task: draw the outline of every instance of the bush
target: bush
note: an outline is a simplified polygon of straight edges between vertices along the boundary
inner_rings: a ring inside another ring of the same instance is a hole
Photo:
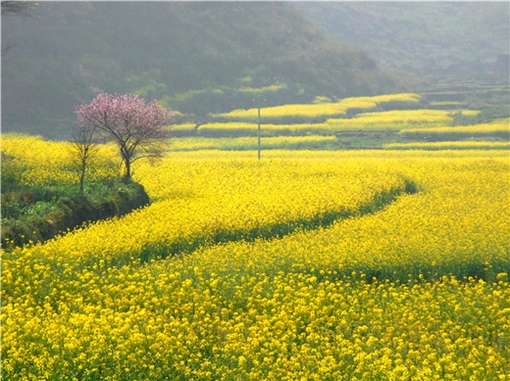
[[[81,225],[85,223],[127,214],[131,211],[149,204],[149,198],[142,185],[135,183],[126,184],[117,182],[109,186],[105,184],[94,184],[88,187],[88,195],[69,196],[69,194],[76,194],[74,187],[34,187],[34,191],[9,192],[2,194],[2,231],[1,240],[3,248],[10,249],[17,246],[22,246],[31,242],[35,243],[47,240],[64,231]]]

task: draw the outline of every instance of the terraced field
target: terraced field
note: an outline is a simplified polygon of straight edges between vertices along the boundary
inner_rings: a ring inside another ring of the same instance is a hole
[[[506,149],[510,136],[510,124],[508,118],[496,118],[487,122],[481,111],[470,108],[462,108],[460,104],[438,105],[417,94],[403,93],[368,97],[348,98],[335,102],[325,99],[313,104],[300,104],[255,108],[244,110],[234,110],[228,113],[211,115],[209,120],[203,123],[184,123],[170,127],[177,138],[174,150],[182,150],[180,141],[185,141],[190,151],[189,137],[198,139],[203,147],[214,149],[253,149],[257,141],[246,138],[261,136],[261,149],[366,149],[402,149],[404,144],[410,144],[415,149],[429,149],[431,142],[446,142],[438,145],[443,148],[449,146],[453,149],[475,149],[471,141],[476,141],[479,148],[486,147],[500,149]],[[292,142],[285,137],[294,138]]]

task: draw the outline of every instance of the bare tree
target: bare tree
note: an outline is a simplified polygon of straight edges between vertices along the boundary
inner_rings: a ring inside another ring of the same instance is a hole
[[[100,135],[92,128],[88,128],[87,126],[79,125],[78,126],[73,133],[72,148],[72,153],[74,157],[76,167],[79,174],[79,182],[80,186],[79,191],[79,195],[83,195],[86,174],[89,166],[94,159],[98,151],[98,146],[102,141]]]
[[[29,12],[37,7],[38,3],[34,2],[24,1],[1,1],[1,15],[10,14],[20,16],[32,16]]]
[[[1,1],[1,13],[2,17],[8,15],[20,16],[27,17],[31,17],[33,16],[29,13],[39,5],[35,2],[23,1]],[[2,57],[13,45],[11,44],[3,44],[1,51]]]
[[[78,106],[75,110],[79,124],[86,129],[98,132],[106,139],[113,140],[118,146],[125,168],[123,180],[127,182],[131,181],[131,166],[134,161],[144,158],[152,160],[161,157],[165,147],[163,138],[168,137],[168,131],[165,126],[172,115],[154,101],[147,103],[137,95],[126,95],[102,93],[95,97],[91,103]]]

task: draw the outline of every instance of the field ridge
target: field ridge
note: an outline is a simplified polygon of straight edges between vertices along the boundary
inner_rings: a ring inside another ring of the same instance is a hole
[[[378,192],[368,201],[354,208],[348,208],[341,206],[336,209],[318,213],[309,218],[300,218],[266,225],[258,226],[248,229],[218,229],[209,235],[197,234],[181,237],[168,245],[162,245],[151,243],[144,245],[139,257],[143,263],[149,262],[153,259],[164,259],[172,256],[191,253],[201,248],[209,247],[221,244],[243,241],[251,242],[257,240],[266,240],[279,239],[290,234],[300,231],[309,231],[320,228],[326,228],[338,221],[354,217],[360,217],[381,211],[395,201],[400,196],[418,193],[418,185],[410,179],[404,179],[403,185]]]

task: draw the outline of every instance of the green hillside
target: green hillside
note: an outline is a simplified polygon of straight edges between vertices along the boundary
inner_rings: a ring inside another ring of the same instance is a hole
[[[136,92],[145,97],[159,99],[169,108],[179,111],[190,121],[200,121],[210,113],[252,107],[254,95],[262,94],[268,105],[311,101],[318,95],[334,98],[392,92],[398,89],[395,81],[379,70],[374,60],[361,50],[338,42],[304,19],[293,3],[276,2],[71,2],[40,2],[30,18],[2,15],[2,44],[12,46],[2,58],[2,130],[37,133],[52,138],[66,138],[74,122],[73,106],[88,101],[99,92]]]
[[[398,2],[297,2],[296,6],[303,10],[303,15],[336,37],[365,49],[382,67],[409,73],[424,83],[447,82],[459,85],[459,81],[471,83],[476,82],[504,84],[509,85],[509,33],[510,8],[507,2]]]

